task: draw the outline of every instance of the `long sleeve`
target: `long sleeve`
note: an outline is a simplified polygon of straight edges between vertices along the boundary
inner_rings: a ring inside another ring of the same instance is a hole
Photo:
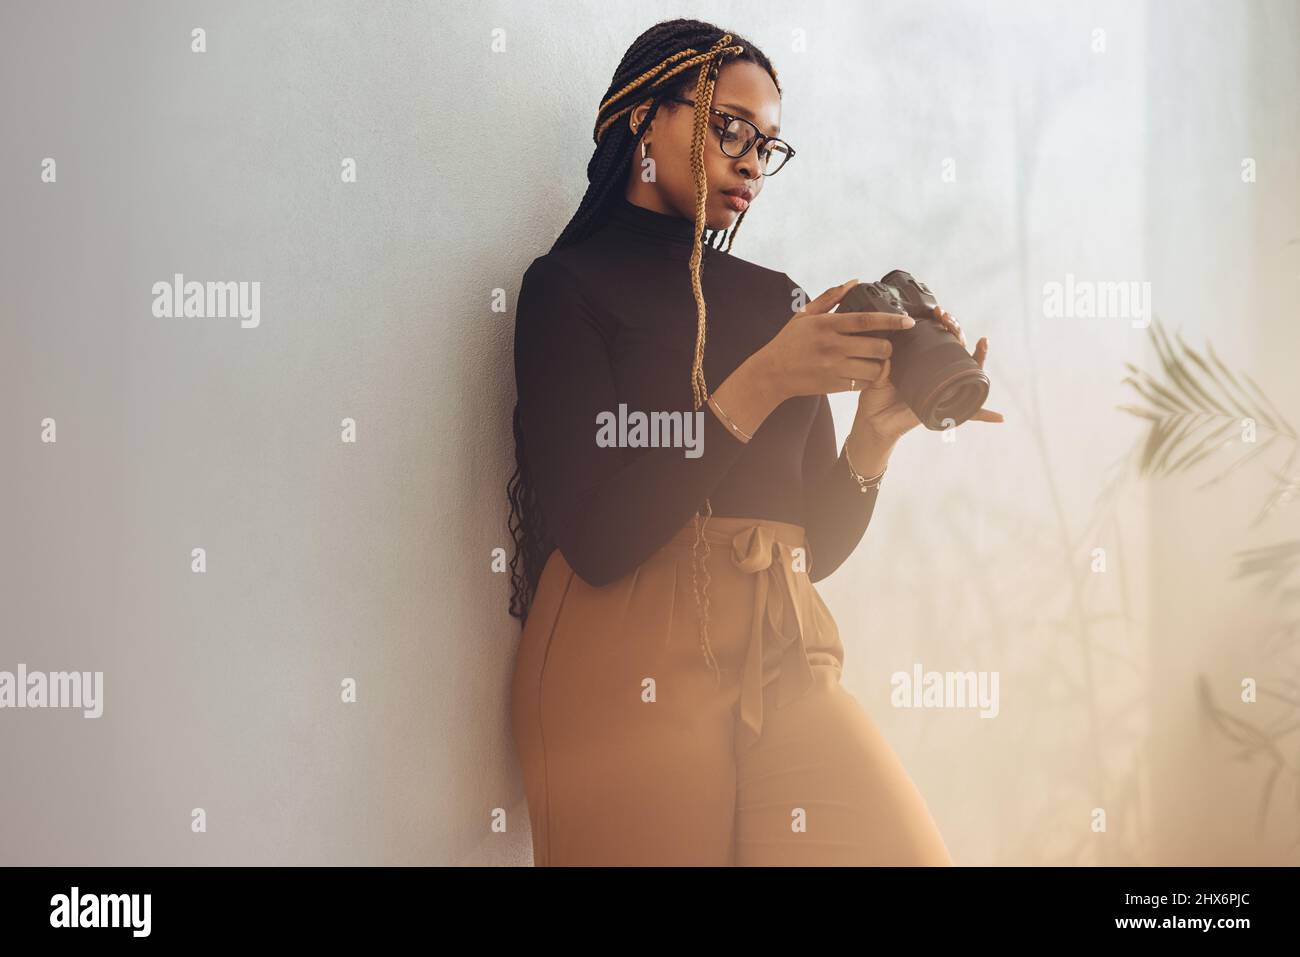
[[[730,433],[708,406],[703,407],[703,453],[692,459],[679,447],[620,448],[597,445],[598,412],[618,414],[619,399],[611,365],[608,337],[575,279],[556,260],[538,257],[524,273],[517,305],[514,348],[515,370],[528,475],[534,484],[549,533],[575,573],[595,587],[613,582],[636,569],[683,526],[739,458],[746,445]],[[683,393],[689,396],[689,370],[683,370]]]
[[[878,489],[870,489],[864,493],[852,475],[842,451],[837,454],[833,416],[828,398],[823,394],[805,446],[803,468],[805,495],[805,527],[809,544],[809,578],[815,582],[827,577],[844,562],[861,540],[870,522],[879,493]]]

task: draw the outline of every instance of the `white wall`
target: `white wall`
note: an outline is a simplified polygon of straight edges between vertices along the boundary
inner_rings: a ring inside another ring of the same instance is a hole
[[[1233,369],[1246,369],[1281,407],[1296,410],[1294,303],[1300,217],[1295,4],[1142,3],[881,3],[6,4],[0,12],[5,226],[0,235],[0,400],[4,402],[0,668],[104,670],[105,716],[93,721],[62,712],[0,711],[0,859],[7,863],[528,863],[527,817],[509,743],[507,687],[519,627],[506,613],[508,577],[488,570],[491,548],[509,545],[504,487],[513,466],[511,335],[520,273],[569,220],[584,190],[595,109],[627,44],[656,20],[695,15],[748,35],[775,61],[785,93],[783,128],[801,153],[739,232],[735,254],[785,270],[812,291],[901,266],[927,279],[974,339],[990,336],[991,405],[1007,423],[963,425],[950,445],[919,429],[900,443],[864,545],[822,586],[848,646],[846,681],[879,722],[922,788],[960,864],[1294,862],[1295,812],[1275,812],[1258,835],[1253,820],[1267,764],[1241,761],[1197,715],[1195,675],[1231,697],[1243,673],[1281,681],[1286,664],[1250,643],[1284,616],[1230,579],[1236,548],[1295,536],[1295,506],[1247,533],[1267,475],[1249,467],[1209,491],[1189,479],[1107,481],[1144,429],[1115,406],[1133,401],[1123,363],[1155,368],[1149,333],[1122,319],[1046,319],[1042,283],[1065,278],[1151,281],[1156,314],[1198,347],[1208,338]],[[917,663],[931,669],[999,671],[1001,716],[891,708],[889,674]],[[261,324],[153,317],[151,285],[178,272],[191,279],[261,281]],[[358,704],[339,703],[342,678],[358,680]],[[850,397],[836,397],[841,437],[853,417]],[[494,807],[508,810],[509,833],[488,832]],[[358,421],[357,444],[339,442],[343,417]],[[38,441],[44,417],[57,419],[57,444]],[[39,181],[42,158],[57,159],[57,184]],[[357,183],[339,182],[342,158],[357,159]],[[207,53],[189,52],[193,27],[207,29]],[[207,574],[189,570],[194,546],[207,548]],[[1107,572],[1090,572],[1092,548],[1107,548]],[[1258,181],[1241,182],[1241,158],[1257,159]],[[206,809],[208,833],[190,833],[194,807]],[[1095,807],[1107,809],[1107,833],[1088,828]],[[506,30],[506,52],[490,52],[492,29]],[[1293,776],[1277,805],[1296,807]]]

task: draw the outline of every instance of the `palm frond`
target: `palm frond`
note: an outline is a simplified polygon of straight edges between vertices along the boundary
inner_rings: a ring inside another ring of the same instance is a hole
[[[1270,591],[1282,589],[1285,583],[1300,570],[1300,539],[1294,539],[1270,545],[1241,550],[1234,553],[1238,558],[1238,565],[1232,579],[1255,578],[1257,585]]]
[[[1289,457],[1255,521],[1255,525],[1274,508],[1291,500],[1300,489],[1300,479],[1293,480],[1286,475],[1297,451],[1297,432],[1254,380],[1245,371],[1234,375],[1207,341],[1205,355],[1188,345],[1180,333],[1171,336],[1157,316],[1152,325],[1152,342],[1157,356],[1160,378],[1126,361],[1127,376],[1120,381],[1136,391],[1139,403],[1117,406],[1119,410],[1147,421],[1146,438],[1135,451],[1140,475],[1171,476],[1186,473],[1218,453],[1236,452],[1226,466],[1197,488],[1219,483],[1281,439],[1292,446]],[[1246,418],[1254,421],[1256,442],[1232,442],[1231,437]]]
[[[1196,685],[1197,697],[1202,710],[1219,732],[1242,747],[1235,757],[1239,760],[1250,760],[1258,756],[1264,757],[1270,766],[1261,792],[1256,821],[1256,832],[1262,835],[1274,792],[1277,788],[1279,775],[1289,768],[1279,745],[1281,739],[1300,727],[1296,724],[1281,730],[1263,730],[1215,705],[1207,678],[1203,674],[1197,676]]]

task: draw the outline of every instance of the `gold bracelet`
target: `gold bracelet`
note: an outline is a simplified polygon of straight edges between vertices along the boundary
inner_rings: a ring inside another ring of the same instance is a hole
[[[844,449],[844,456],[852,477],[856,480],[862,493],[866,493],[868,490],[873,489],[879,490],[881,486],[883,477],[887,470],[887,466],[878,475],[871,478],[865,478],[854,467],[849,456],[848,445],[846,442]]]
[[[741,429],[725,412],[717,402],[713,395],[710,395],[708,401],[711,406],[719,415],[727,426],[741,437],[743,442],[747,443],[752,439],[752,435]]]

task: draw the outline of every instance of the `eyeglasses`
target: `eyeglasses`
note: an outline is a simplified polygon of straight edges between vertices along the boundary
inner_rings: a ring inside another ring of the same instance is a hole
[[[718,132],[723,153],[732,158],[742,158],[757,142],[760,173],[764,176],[774,176],[795,154],[795,150],[783,140],[763,134],[756,125],[747,119],[724,112],[712,107],[710,112],[721,117],[725,120],[725,127],[712,127]],[[668,97],[674,102],[695,107],[695,101],[677,97]]]

